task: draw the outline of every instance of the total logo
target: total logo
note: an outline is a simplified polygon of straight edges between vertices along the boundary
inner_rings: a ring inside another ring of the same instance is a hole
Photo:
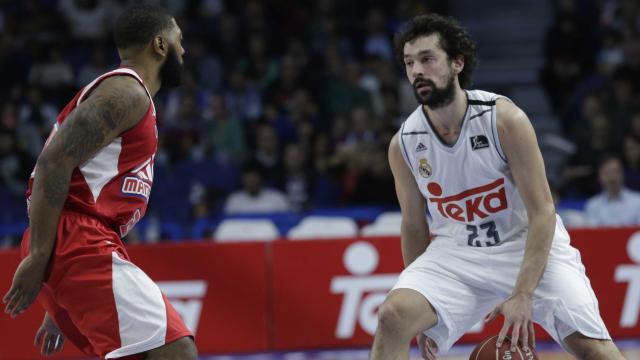
[[[159,281],[157,284],[161,290],[167,297],[172,305],[179,314],[187,327],[196,335],[203,303],[203,299],[206,294],[208,285],[205,280],[185,280],[183,281]]]
[[[368,335],[374,335],[377,325],[377,309],[384,301],[386,296],[398,279],[399,273],[381,274],[373,274],[379,263],[379,254],[376,248],[368,242],[358,241],[350,245],[343,254],[343,263],[351,275],[337,276],[332,279],[330,287],[331,293],[343,295],[342,303],[335,332],[336,338],[341,339],[353,338],[357,323]],[[481,321],[467,332],[471,333],[482,332],[485,322]]]

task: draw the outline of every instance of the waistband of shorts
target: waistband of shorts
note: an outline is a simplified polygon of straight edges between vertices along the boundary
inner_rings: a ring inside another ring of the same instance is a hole
[[[71,209],[63,208],[60,213],[60,217],[67,217],[84,218],[92,220],[98,223],[103,226],[107,229],[115,231],[112,226],[111,226],[103,219],[99,217],[92,215],[87,214],[77,210]]]

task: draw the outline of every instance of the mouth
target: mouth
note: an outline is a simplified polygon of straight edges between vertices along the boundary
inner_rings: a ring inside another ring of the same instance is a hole
[[[431,91],[433,87],[432,85],[427,82],[418,82],[414,84],[414,86],[415,90],[420,93],[427,91]]]

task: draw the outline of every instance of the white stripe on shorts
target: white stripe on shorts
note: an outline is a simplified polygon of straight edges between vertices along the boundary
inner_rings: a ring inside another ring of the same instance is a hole
[[[120,258],[114,251],[112,257],[112,272],[113,290],[118,316],[121,347],[108,353],[106,359],[118,358],[147,351],[164,345],[166,337],[167,323],[166,307],[159,287],[140,269],[132,263]]]

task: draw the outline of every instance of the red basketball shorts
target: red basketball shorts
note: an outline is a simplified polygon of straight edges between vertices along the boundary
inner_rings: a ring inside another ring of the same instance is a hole
[[[109,359],[126,357],[156,348],[185,336],[193,336],[157,285],[140,269],[131,262],[118,235],[97,219],[72,212],[62,212],[59,222],[55,246],[42,290],[38,299],[68,339],[83,352]],[[29,228],[22,239],[22,257],[29,252]]]

